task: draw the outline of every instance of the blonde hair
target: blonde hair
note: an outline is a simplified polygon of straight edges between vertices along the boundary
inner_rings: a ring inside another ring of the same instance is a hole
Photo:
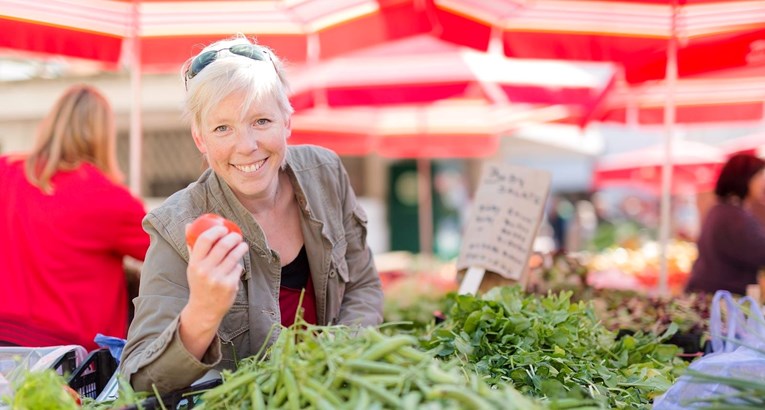
[[[115,183],[121,183],[123,178],[116,157],[116,133],[114,113],[107,99],[97,89],[83,84],[70,87],[57,101],[38,127],[33,148],[25,160],[25,174],[30,183],[38,187],[45,193],[52,194],[54,189],[51,182],[52,177],[59,171],[75,169],[85,162],[93,164]]]
[[[236,92],[246,93],[241,113],[243,117],[252,103],[263,100],[267,95],[275,98],[286,120],[294,111],[289,100],[289,86],[286,79],[282,62],[270,49],[246,38],[243,34],[234,37],[218,41],[206,47],[197,55],[187,60],[182,66],[181,75],[187,89],[184,107],[184,117],[191,120],[192,126],[198,130],[204,126],[204,120],[212,109],[228,96]],[[265,61],[257,60],[231,53],[228,48],[241,44],[251,44],[259,47],[268,60]],[[190,79],[186,77],[195,57],[209,51],[219,52],[214,60]]]

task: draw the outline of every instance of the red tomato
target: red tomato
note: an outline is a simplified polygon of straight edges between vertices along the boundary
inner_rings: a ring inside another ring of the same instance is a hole
[[[64,388],[66,392],[70,395],[78,406],[82,405],[80,396],[78,392],[69,386],[64,384]]]
[[[200,216],[190,225],[186,235],[186,239],[189,246],[193,247],[199,235],[214,226],[222,225],[227,228],[229,232],[235,232],[241,235],[242,233],[241,229],[233,222],[218,215],[209,213]]]

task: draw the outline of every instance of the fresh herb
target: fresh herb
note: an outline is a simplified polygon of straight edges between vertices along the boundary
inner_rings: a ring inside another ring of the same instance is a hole
[[[525,394],[550,400],[571,399],[590,399],[603,408],[649,408],[653,398],[668,388],[686,366],[677,356],[679,349],[674,345],[661,344],[677,330],[673,324],[661,338],[639,332],[616,340],[616,334],[603,327],[597,320],[591,305],[583,302],[571,303],[569,291],[545,296],[526,295],[517,287],[499,287],[491,290],[481,298],[468,295],[451,295],[446,321],[433,328],[425,338],[424,347],[435,350],[442,358],[458,357],[494,385],[511,384]]]

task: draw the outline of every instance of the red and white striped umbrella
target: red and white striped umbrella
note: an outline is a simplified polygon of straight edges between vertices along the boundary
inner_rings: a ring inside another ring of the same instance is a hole
[[[459,158],[486,157],[494,154],[498,148],[500,135],[511,133],[524,124],[555,121],[570,115],[564,106],[535,106],[520,104],[496,106],[482,100],[450,99],[427,104],[408,104],[384,106],[363,106],[332,108],[325,107],[306,110],[295,113],[291,120],[292,134],[288,141],[294,145],[310,143],[327,147],[343,155],[366,155],[373,152],[390,158]]]
[[[674,87],[674,96],[676,108],[676,122],[689,125],[694,124],[745,122],[761,121],[765,116],[765,65],[717,71],[679,79]],[[602,112],[597,119],[601,121],[633,124],[656,125],[663,124],[664,108],[668,95],[666,84],[662,81],[650,81],[642,84],[630,85],[622,82],[617,84],[607,98]]]
[[[720,147],[728,157],[735,154],[742,153],[750,154],[759,156],[761,158],[765,158],[765,132],[760,131],[755,133],[728,140],[720,144]]]
[[[617,186],[625,186],[643,189],[657,194],[661,194],[661,168],[664,162],[664,149],[663,144],[653,146],[628,152],[613,154],[602,158],[596,165],[593,176],[593,188],[598,189]],[[672,192],[676,194],[709,191],[714,187],[719,171],[726,157],[722,149],[714,146],[698,142],[682,140],[675,140],[671,145],[673,160],[673,171]]]
[[[176,71],[182,63],[205,45],[238,32],[257,37],[260,42],[273,48],[290,62],[297,62],[330,57],[373,44],[429,30],[430,26],[417,2],[410,0],[266,0],[255,1],[235,0],[220,1],[184,0],[0,0],[0,48],[4,48],[95,60],[114,67],[120,62],[124,41],[136,33],[141,40],[140,54],[143,71]]]
[[[318,63],[292,74],[292,102],[297,110],[318,106],[336,107],[362,105],[381,105],[431,102],[441,99],[458,97],[481,98],[499,105],[515,103],[562,105],[568,106],[572,117],[567,120],[583,125],[592,117],[615,82],[616,69],[613,64],[608,63],[521,59],[513,59],[452,44],[427,35],[421,35],[382,44]]]
[[[709,71],[757,64],[765,61],[765,2],[756,0],[472,0],[434,0],[441,37],[447,40],[485,50],[494,38],[506,55],[511,57],[610,61],[619,63],[624,67],[627,81],[633,83],[664,78],[667,59],[668,40],[672,37],[673,4],[676,4],[677,20],[675,33],[679,41],[677,52],[678,73],[681,77]]]

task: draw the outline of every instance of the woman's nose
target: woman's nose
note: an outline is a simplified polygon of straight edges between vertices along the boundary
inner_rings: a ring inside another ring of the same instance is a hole
[[[258,143],[259,137],[258,133],[254,130],[250,128],[246,128],[240,135],[238,140],[238,144],[239,148],[245,151],[252,151],[258,149],[259,141]]]

